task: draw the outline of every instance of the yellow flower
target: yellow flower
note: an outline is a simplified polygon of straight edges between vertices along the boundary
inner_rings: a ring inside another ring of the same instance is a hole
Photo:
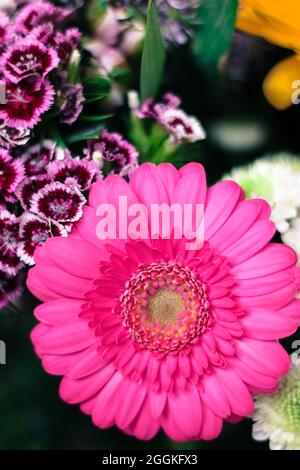
[[[264,93],[269,102],[277,109],[285,109],[292,105],[293,84],[296,80],[300,80],[300,5],[299,0],[242,0],[241,3],[237,21],[237,28],[251,34],[263,37],[270,42],[280,46],[294,51],[295,55],[279,63],[267,76],[264,83]]]

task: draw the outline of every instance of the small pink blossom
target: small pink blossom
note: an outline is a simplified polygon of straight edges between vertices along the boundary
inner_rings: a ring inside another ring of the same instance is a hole
[[[68,125],[72,125],[75,121],[76,122],[83,109],[83,104],[85,99],[83,93],[83,86],[80,83],[76,84],[66,84],[61,93],[62,95],[62,103],[60,107],[60,121]]]
[[[71,187],[59,182],[55,182],[47,185],[37,193],[33,195],[31,202],[30,211],[48,220],[61,223],[72,223],[80,219],[82,215],[82,208],[86,201],[84,197],[76,187]]]
[[[6,149],[0,148],[0,196],[8,201],[13,200],[13,193],[19,184],[22,180],[24,176],[24,166],[20,159],[13,159],[10,155]]]
[[[58,66],[59,60],[57,53],[53,48],[48,48],[39,41],[32,39],[20,39],[10,46],[5,54],[1,57],[0,67],[5,78],[12,83],[17,84],[22,80],[29,78],[37,80],[43,79],[52,70]]]
[[[8,15],[1,11],[0,12],[0,56],[1,54],[5,48],[8,38],[10,30],[10,21]]]
[[[197,118],[187,115],[183,110],[179,109],[181,103],[181,99],[171,93],[166,93],[163,97],[163,101],[156,104],[152,98],[145,100],[141,107],[134,111],[137,117],[142,119],[149,118],[155,119],[165,130],[171,136],[171,141],[177,144],[185,142],[188,143],[192,143],[204,139],[206,135],[204,130]]]
[[[67,232],[64,227],[56,222],[43,219],[36,215],[26,212],[20,217],[20,233],[21,241],[19,244],[18,255],[24,263],[32,266],[34,263],[34,253],[37,246],[43,245],[48,238],[52,236],[67,236]]]
[[[98,139],[88,141],[88,148],[86,151],[87,156],[95,161],[97,161],[101,168],[105,163],[110,165],[112,172],[119,172],[129,165],[137,165],[139,154],[133,145],[128,142],[118,133],[110,133],[106,131],[102,131]]]
[[[25,128],[14,128],[6,126],[3,120],[0,120],[0,147],[3,147],[7,149],[18,146],[25,145],[28,141],[30,137],[30,130]]]
[[[188,116],[185,112],[179,109],[174,109],[170,108],[168,109],[164,109],[158,112],[158,122],[163,126],[167,133],[171,135],[171,140],[176,144],[184,142],[189,143],[193,143],[197,141],[205,139],[206,134],[203,128],[200,123],[196,118],[192,116]]]
[[[10,276],[5,273],[0,271],[0,310],[4,308],[8,303],[14,300],[20,296],[22,292],[21,276],[20,274],[12,276]]]
[[[23,180],[17,188],[15,194],[22,206],[24,210],[29,210],[31,203],[33,195],[37,193],[41,189],[47,185],[51,183],[51,179],[46,175],[41,176],[37,176],[30,178],[24,178]]]
[[[57,51],[59,58],[62,63],[67,63],[69,59],[72,52],[74,50],[78,47],[81,36],[80,31],[76,28],[70,28],[63,32],[57,32],[54,37],[54,45]]]
[[[46,80],[40,83],[40,88],[36,89],[33,84],[22,82],[17,84],[9,83],[6,84],[6,102],[4,105],[0,105],[0,119],[4,120],[6,124],[11,127],[23,127],[31,129],[40,121],[42,114],[50,109],[54,101],[54,96],[55,92],[53,86]]]
[[[159,113],[163,110],[171,109],[175,109],[179,107],[181,103],[180,98],[173,94],[169,92],[164,95],[161,103],[157,103],[151,98],[146,99],[138,110],[135,111],[135,113],[138,117],[142,119],[147,118],[151,118],[158,119]]]
[[[43,140],[42,144],[36,144],[32,146],[23,153],[21,158],[24,163],[26,174],[29,177],[41,175],[45,174],[50,161],[54,158],[55,148],[56,145],[54,141],[50,140]]]
[[[16,29],[23,33],[30,32],[33,28],[44,24],[45,23],[51,23],[57,25],[61,25],[68,16],[72,13],[73,9],[60,8],[55,6],[51,3],[46,1],[37,1],[28,5],[23,8],[19,14],[16,19]]]
[[[8,275],[15,275],[21,269],[22,265],[18,256],[17,252],[20,240],[19,235],[19,220],[16,216],[5,210],[0,212],[0,270]]]
[[[48,173],[49,177],[51,177],[53,181],[57,181],[66,184],[67,179],[72,178],[75,182],[75,183],[81,191],[85,191],[89,189],[92,183],[96,181],[99,178],[100,174],[98,166],[92,161],[86,160],[82,160],[78,158],[68,158],[62,161],[55,161],[51,163],[48,167]]]

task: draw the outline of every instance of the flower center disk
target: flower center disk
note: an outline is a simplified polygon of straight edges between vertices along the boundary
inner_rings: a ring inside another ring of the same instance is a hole
[[[136,275],[130,279],[121,298],[121,315],[124,325],[138,344],[144,348],[164,353],[177,352],[196,342],[200,336],[209,328],[213,319],[206,290],[206,285],[200,282],[191,270],[178,264],[163,263],[157,264],[156,263],[146,266],[140,266]]]

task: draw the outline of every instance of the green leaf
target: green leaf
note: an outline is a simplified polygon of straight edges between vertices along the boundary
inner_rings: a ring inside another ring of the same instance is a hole
[[[159,88],[163,75],[166,56],[156,11],[153,0],[149,0],[146,31],[142,58],[141,75],[141,99],[144,100],[150,97],[154,98]]]
[[[81,127],[81,129],[75,132],[68,136],[65,140],[68,144],[71,144],[83,141],[85,140],[94,139],[98,138],[100,130],[104,129],[103,128],[103,123],[98,123],[83,129]]]
[[[114,115],[108,114],[104,115],[83,115],[79,116],[79,120],[93,122],[103,121],[104,120],[112,117]]]
[[[221,59],[229,49],[231,44],[236,19],[238,4],[238,0],[205,0],[199,8],[199,17],[202,24],[199,28],[194,38],[193,44],[193,48],[197,61],[205,70],[208,75],[215,72]]]
[[[94,102],[103,98],[109,95],[111,89],[111,85],[110,81],[106,78],[100,75],[96,75],[83,80],[84,94],[86,103]]]

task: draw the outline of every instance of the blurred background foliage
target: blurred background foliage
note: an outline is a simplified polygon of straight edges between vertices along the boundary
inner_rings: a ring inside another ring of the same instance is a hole
[[[199,118],[208,134],[206,141],[181,148],[172,160],[179,166],[187,161],[198,161],[204,164],[207,172],[209,184],[216,182],[233,168],[250,162],[264,155],[280,151],[300,153],[299,129],[300,115],[300,106],[294,106],[284,111],[278,112],[268,104],[263,95],[262,84],[265,76],[275,63],[289,55],[288,51],[258,38],[233,30],[237,2],[204,0],[208,21],[206,25],[199,9],[199,23],[194,44],[187,43],[180,47],[174,45],[168,49],[163,77],[160,83],[159,96],[168,90],[181,97],[185,111]],[[246,420],[236,425],[226,424],[220,437],[212,442],[195,442],[180,444],[170,441],[162,432],[150,443],[138,442],[114,428],[102,431],[91,425],[90,418],[81,413],[78,407],[67,405],[60,400],[58,394],[59,378],[50,376],[43,371],[40,362],[35,355],[29,337],[31,329],[36,323],[32,313],[36,302],[27,292],[18,307],[20,311],[6,311],[0,314],[0,337],[7,345],[7,365],[0,365],[0,449],[7,449],[173,449],[267,449],[269,444],[255,442],[251,436],[251,420]],[[114,116],[109,121],[109,128],[130,136],[131,130],[127,106],[122,104],[112,111],[101,109],[101,113],[110,113]],[[126,84],[127,89],[139,89],[141,54],[137,54],[129,59],[130,79]],[[227,5],[220,20],[218,11],[221,2]],[[82,27],[89,33],[86,15],[82,15]],[[292,338],[285,341],[286,348],[291,352]],[[219,31],[218,26],[220,21],[226,30]],[[74,139],[69,142],[76,146],[76,131]],[[115,71],[115,77],[126,76]],[[151,159],[151,152],[144,158]],[[81,9],[86,10],[88,1]]]

